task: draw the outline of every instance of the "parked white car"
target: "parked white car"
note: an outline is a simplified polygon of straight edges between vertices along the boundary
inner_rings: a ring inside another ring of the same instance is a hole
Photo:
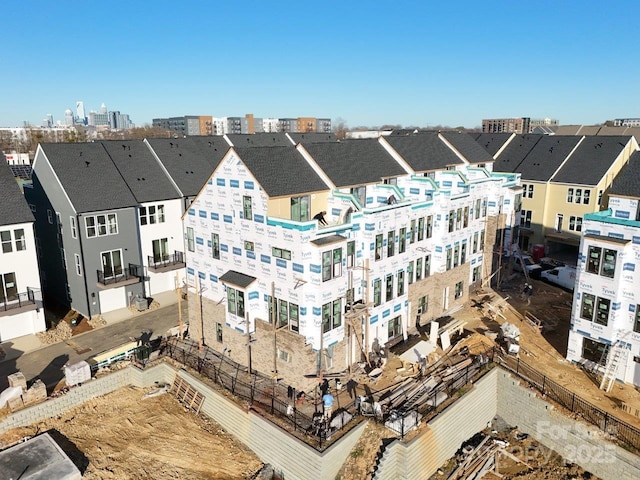
[[[519,272],[523,272],[523,263],[530,277],[535,278],[539,278],[542,270],[541,266],[534,262],[533,258],[528,255],[522,255],[522,262],[520,261],[520,257],[516,256],[514,259],[513,269]]]
[[[573,291],[576,283],[576,267],[563,266],[544,271],[540,274],[542,279],[551,283],[567,289]]]

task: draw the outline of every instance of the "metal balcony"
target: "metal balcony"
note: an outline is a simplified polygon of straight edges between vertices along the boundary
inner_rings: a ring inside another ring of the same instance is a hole
[[[180,269],[186,266],[184,253],[180,251],[174,251],[174,253],[172,254],[148,256],[148,265],[150,270],[158,273]]]
[[[26,311],[33,310],[37,308],[34,292],[28,288],[26,292],[9,295],[0,302],[0,316],[12,315]]]
[[[97,283],[98,287],[103,289],[123,286],[141,282],[144,278],[144,267],[140,265],[129,264],[128,268],[119,267],[108,270],[97,270]]]

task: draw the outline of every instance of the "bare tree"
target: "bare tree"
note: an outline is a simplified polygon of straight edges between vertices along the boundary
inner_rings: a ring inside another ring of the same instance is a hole
[[[346,121],[339,116],[333,123],[333,131],[339,141],[340,140],[345,139],[349,130]]]

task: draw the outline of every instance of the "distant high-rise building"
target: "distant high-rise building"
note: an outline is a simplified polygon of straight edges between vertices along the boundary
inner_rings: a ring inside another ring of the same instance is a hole
[[[532,119],[529,117],[517,117],[513,118],[483,119],[482,122],[482,129],[483,133],[509,133],[526,134],[530,133],[538,126],[556,126],[559,124],[558,120],[549,118],[539,119]]]
[[[100,113],[105,114],[107,113],[107,108],[105,103],[104,102],[101,104]]]
[[[613,126],[634,127],[640,127],[640,118],[618,118],[620,119],[615,119],[613,122]]]
[[[87,124],[87,121],[85,113],[84,104],[81,100],[76,102],[76,107],[77,123],[79,123],[85,125]]]
[[[73,113],[71,109],[66,109],[65,112],[65,125],[70,126],[72,126],[74,123],[74,118]]]

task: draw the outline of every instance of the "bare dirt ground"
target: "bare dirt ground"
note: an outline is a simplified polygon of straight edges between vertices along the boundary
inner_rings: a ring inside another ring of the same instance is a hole
[[[263,466],[258,457],[211,420],[202,418],[186,411],[175,398],[168,394],[142,400],[145,391],[135,388],[124,388],[106,396],[94,399],[58,417],[28,427],[12,430],[0,436],[0,446],[10,444],[24,437],[53,430],[55,438],[81,471],[85,469],[83,478],[89,480],[130,479],[251,479]]]

